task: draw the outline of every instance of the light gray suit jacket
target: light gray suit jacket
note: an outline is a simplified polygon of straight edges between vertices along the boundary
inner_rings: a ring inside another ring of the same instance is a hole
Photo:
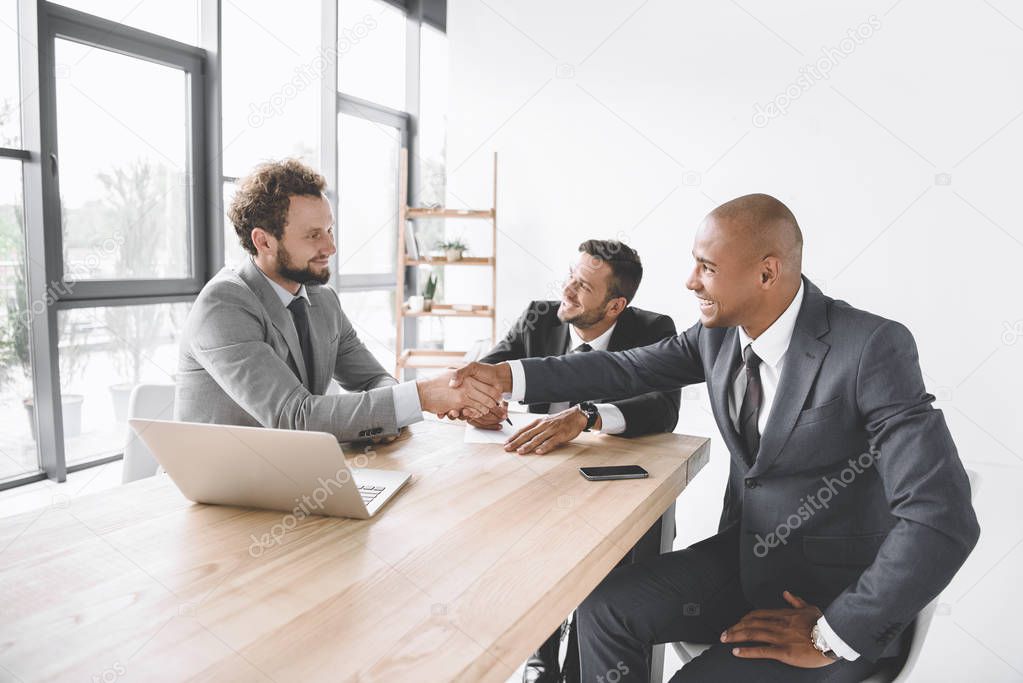
[[[904,628],[949,582],[976,544],[980,531],[971,502],[969,483],[942,413],[931,406],[934,397],[925,391],[913,335],[902,325],[833,300],[804,278],[806,289],[771,412],[752,468],[744,461],[744,447],[728,414],[729,378],[740,360],[736,328],[708,329],[699,324],[657,344],[616,353],[600,352],[522,361],[526,378],[526,402],[559,401],[594,395],[632,395],[706,382],[716,422],[732,458],[719,533],[734,536],[744,596],[754,607],[783,607],[781,593],[785,588],[821,607],[831,628],[856,651],[871,660],[895,654]]]
[[[341,307],[336,293],[328,287],[308,284],[310,332],[314,354],[314,374],[308,377],[294,320],[256,265],[248,259],[239,269],[224,268],[205,286],[191,308],[180,341],[178,371],[176,379],[175,419],[184,421],[320,431],[334,434],[342,442],[398,433],[392,387],[396,382],[362,343]],[[325,396],[331,377],[350,393]]]

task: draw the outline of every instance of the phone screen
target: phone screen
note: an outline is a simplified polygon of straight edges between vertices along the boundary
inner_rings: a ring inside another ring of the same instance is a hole
[[[599,480],[606,479],[641,478],[648,476],[648,471],[637,465],[622,465],[620,466],[590,467],[583,467],[579,468],[582,475],[588,479],[595,479]]]

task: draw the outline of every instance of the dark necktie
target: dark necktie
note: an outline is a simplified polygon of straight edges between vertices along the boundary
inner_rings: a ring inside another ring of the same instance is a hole
[[[297,330],[308,379],[308,388],[312,391],[313,381],[313,354],[306,298],[297,295],[287,307],[291,313]]]
[[[571,351],[570,353],[579,353],[588,352],[593,350],[589,344],[584,342]],[[570,403],[571,408],[575,406],[580,402],[574,401]]]
[[[759,415],[763,399],[763,391],[759,371],[761,360],[753,351],[750,343],[744,350],[745,360],[744,365],[747,382],[739,414],[739,433],[746,450],[746,463],[751,467],[755,461],[760,443],[760,434],[758,424]]]

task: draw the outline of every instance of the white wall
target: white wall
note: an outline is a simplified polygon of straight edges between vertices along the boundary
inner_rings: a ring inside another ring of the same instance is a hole
[[[449,204],[488,206],[491,151],[500,152],[499,327],[506,328],[529,299],[550,296],[582,238],[620,236],[639,250],[647,271],[636,305],[671,314],[683,329],[697,320],[693,297],[683,287],[694,231],[705,212],[734,196],[756,191],[771,193],[792,207],[806,235],[805,273],[828,294],[907,324],[916,336],[929,389],[938,396],[965,463],[984,477],[976,505],[984,528],[980,545],[946,593],[915,680],[1022,680],[1023,656],[1009,621],[1023,606],[1015,578],[1023,572],[1020,481],[1023,441],[1019,394],[1023,370],[1023,292],[1014,267],[1023,257],[1020,153],[1023,142],[1023,8],[1003,0],[952,3],[909,0],[878,2],[605,2],[522,0],[450,0],[448,25],[452,74],[448,129]],[[711,436],[715,443],[713,461],[679,501],[680,543],[685,544],[714,532],[727,464],[702,388],[686,392],[678,431]],[[757,104],[764,106],[792,87],[786,114],[753,122]],[[830,49],[828,78],[802,75]]]

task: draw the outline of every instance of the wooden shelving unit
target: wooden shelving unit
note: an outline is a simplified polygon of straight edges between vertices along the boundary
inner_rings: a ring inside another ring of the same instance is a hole
[[[408,150],[402,149],[400,159],[400,186],[397,246],[398,261],[396,291],[396,363],[395,376],[401,379],[404,369],[449,367],[457,363],[465,355],[465,351],[404,348],[404,322],[406,318],[489,318],[491,322],[491,343],[496,339],[496,332],[497,198],[497,153],[493,160],[493,201],[490,209],[454,209],[441,207],[425,208],[408,206]],[[465,304],[456,309],[452,304],[433,304],[431,311],[411,312],[405,302],[406,269],[411,266],[454,267],[470,266],[491,268],[491,302],[484,304],[471,304],[474,310],[460,310]],[[409,258],[406,246],[406,231],[411,220],[432,218],[489,221],[493,248],[493,257],[465,257],[456,261],[422,255],[416,259]]]

